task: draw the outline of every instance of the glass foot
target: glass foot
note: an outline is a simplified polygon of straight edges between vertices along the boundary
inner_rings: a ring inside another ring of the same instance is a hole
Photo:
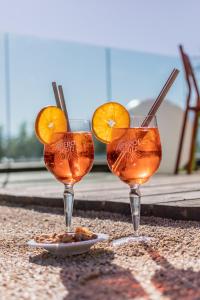
[[[125,244],[134,242],[147,243],[148,243],[155,239],[153,237],[141,236],[128,236],[130,237],[125,237],[112,241],[112,245],[115,246],[119,246]]]

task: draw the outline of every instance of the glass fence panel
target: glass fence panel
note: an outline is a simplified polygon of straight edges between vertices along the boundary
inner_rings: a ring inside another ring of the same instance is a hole
[[[47,105],[55,105],[55,101],[51,84],[52,80],[63,86],[66,101],[70,118],[90,119],[95,108],[106,101],[105,62],[105,52],[104,48],[52,40],[47,40],[30,37],[22,37],[15,35],[9,35],[10,80],[11,114],[11,136],[18,138],[18,148],[14,147],[11,156],[15,158],[34,158],[40,156],[42,152],[41,147],[34,139],[35,148],[27,145],[33,143],[34,138],[33,129],[34,121],[37,114],[41,108]],[[24,137],[29,134],[32,140]]]
[[[54,79],[58,84],[62,84],[64,91],[70,118],[90,118],[92,113],[97,106],[104,102],[106,98],[105,79],[105,50],[101,48],[59,41],[45,40],[34,38],[22,37],[10,35],[10,63],[11,85],[12,117],[12,134],[15,134],[17,129],[20,125],[22,120],[25,121],[32,127],[33,120],[37,113],[44,105],[55,104],[51,83]]]
[[[0,67],[2,71],[0,75],[0,159],[6,161],[6,157],[14,161],[25,161],[42,159],[42,146],[37,140],[34,133],[34,121],[40,109],[48,105],[56,105],[51,84],[54,80],[63,87],[70,118],[91,119],[92,114],[97,107],[103,103],[112,99],[126,105],[133,100],[137,102],[138,100],[155,99],[169,74],[175,66],[182,71],[167,97],[171,101],[177,105],[185,107],[185,96],[186,90],[181,61],[177,52],[177,57],[168,56],[115,49],[111,49],[56,40],[52,40],[9,34],[0,34]],[[105,145],[95,141],[96,151],[96,158],[105,161]]]
[[[5,64],[6,60],[5,53],[5,42],[4,44],[5,38],[5,36],[2,32],[0,35],[0,71],[1,69],[0,76],[0,161],[4,161],[6,155],[5,151],[6,145],[6,139],[9,134],[9,120],[7,120],[7,109],[6,105],[7,97],[6,88],[5,81],[6,83],[5,76],[6,76],[5,71]]]
[[[118,100],[125,105],[133,99],[140,100],[155,99],[160,91],[167,78],[174,67],[182,70],[182,64],[179,57],[173,57],[154,54],[142,53],[131,51],[112,49],[111,52],[111,69],[112,91],[112,98]],[[183,72],[181,72],[174,85],[169,92],[167,98],[177,105],[184,106],[183,74]]]

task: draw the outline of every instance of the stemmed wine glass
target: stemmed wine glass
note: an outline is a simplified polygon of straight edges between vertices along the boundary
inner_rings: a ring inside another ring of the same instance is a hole
[[[71,232],[71,224],[73,209],[74,197],[74,193],[73,188],[74,184],[81,180],[90,170],[93,164],[94,156],[94,148],[90,126],[90,122],[87,120],[75,120],[71,119],[73,120],[69,120],[71,131],[69,132],[63,132],[55,133],[55,138],[56,142],[44,146],[44,161],[47,168],[56,178],[56,179],[64,184],[64,192],[63,196],[64,206],[64,212],[66,227],[68,232]]]
[[[139,236],[138,230],[140,223],[140,204],[141,196],[139,187],[149,179],[157,170],[160,164],[162,152],[161,151],[161,146],[158,127],[157,124],[156,116],[148,116],[148,118],[151,117],[151,121],[147,126],[143,127],[141,126],[146,118],[147,116],[131,116],[131,121],[130,128],[112,128],[112,141],[107,146],[107,159],[109,167],[114,175],[118,176],[121,180],[129,185],[130,189],[130,203],[134,232],[134,236],[122,238],[113,242],[114,245],[118,245],[132,241],[147,241],[149,237]]]

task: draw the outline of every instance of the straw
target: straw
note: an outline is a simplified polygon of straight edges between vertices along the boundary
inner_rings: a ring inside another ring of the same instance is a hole
[[[58,85],[58,89],[60,98],[61,107],[64,112],[67,122],[68,131],[70,132],[71,130],[69,121],[67,109],[64,96],[62,85]]]
[[[52,82],[53,89],[54,91],[55,98],[57,106],[57,107],[61,108],[64,112],[66,118],[67,124],[68,132],[71,132],[71,130],[68,115],[67,109],[65,101],[64,94],[63,90],[62,85],[58,85],[58,88],[56,82]],[[75,174],[78,172],[79,172],[78,158],[77,154],[76,157],[73,158],[73,161],[70,157],[68,161],[71,172]],[[69,134],[68,139],[69,141],[73,141],[73,137],[70,135]]]
[[[56,102],[57,107],[61,109],[60,99],[59,98],[57,86],[56,82],[52,82],[52,85],[53,89]]]
[[[55,81],[51,83],[53,84],[52,85],[53,89],[56,102],[57,107],[63,110],[64,113],[66,118],[68,130],[70,132],[71,130],[69,121],[68,114],[65,101],[63,89],[61,84],[57,88],[57,85]]]
[[[179,72],[179,70],[175,68],[174,68],[166,82],[157,98],[153,104],[147,115],[147,116],[141,125],[141,127],[148,127],[148,126],[152,120],[156,113],[163,101],[165,97],[175,80]]]
[[[179,70],[175,68],[174,68],[166,82],[163,87],[161,91],[156,99],[148,113],[146,118],[144,120],[141,125],[141,127],[148,127],[148,126],[152,120],[156,113],[163,101],[165,97],[175,80],[179,72]],[[119,156],[113,166],[113,170],[114,172],[123,158],[125,154],[126,153],[121,152]]]

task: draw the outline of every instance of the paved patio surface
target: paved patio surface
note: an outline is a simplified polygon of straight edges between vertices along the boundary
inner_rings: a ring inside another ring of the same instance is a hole
[[[200,222],[182,221],[177,221],[152,217],[143,217],[140,233],[154,238],[151,244],[142,244],[136,243],[117,248],[112,247],[111,240],[132,233],[132,225],[129,218],[118,214],[113,214],[105,212],[77,211],[74,217],[74,226],[80,225],[88,227],[94,231],[110,234],[110,240],[95,246],[88,254],[80,255],[64,259],[50,255],[44,250],[33,250],[26,246],[26,242],[35,235],[42,233],[58,232],[64,228],[64,222],[61,208],[48,208],[40,206],[13,207],[0,205],[0,221],[1,225],[0,238],[0,300],[9,300],[61,299],[70,300],[127,300],[131,299],[174,300],[200,300]]]
[[[192,175],[156,175],[148,182],[141,187],[142,195],[142,215],[164,217],[177,219],[194,220],[200,220],[200,173],[196,173]],[[80,182],[75,185],[75,208],[79,209],[94,210],[101,210],[126,214],[130,214],[129,201],[128,195],[129,191],[128,186],[110,173],[91,173]],[[42,171],[38,172],[10,173],[7,188],[0,188],[0,201],[6,201],[14,203],[32,204],[62,207],[63,205],[62,201],[63,185],[56,181],[50,173]],[[7,174],[2,174],[0,178],[0,183],[5,180]]]

